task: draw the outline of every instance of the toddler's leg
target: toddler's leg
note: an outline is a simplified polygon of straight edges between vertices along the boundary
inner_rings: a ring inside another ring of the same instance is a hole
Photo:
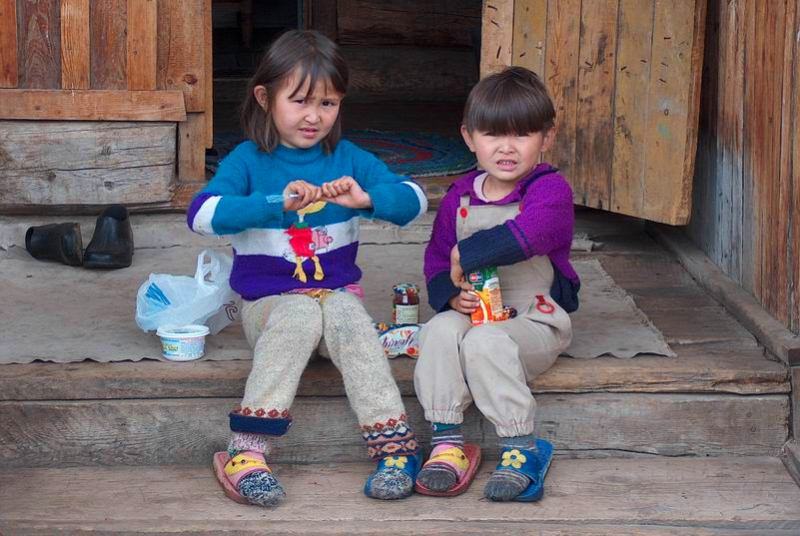
[[[243,310],[243,322],[247,338],[254,346],[253,366],[247,380],[243,402],[230,415],[230,426],[234,433],[228,448],[231,458],[244,451],[268,456],[269,438],[284,435],[291,424],[290,408],[301,376],[313,351],[318,344],[322,333],[322,316],[320,307],[313,299],[300,295],[270,296],[247,304]],[[237,482],[238,492],[252,503],[266,506],[275,504],[285,496],[283,489],[272,474],[267,470],[252,472]]]
[[[347,396],[362,428],[362,434],[366,441],[370,457],[376,461],[387,459],[382,470],[371,478],[370,495],[375,498],[394,499],[409,496],[413,489],[413,476],[409,475],[410,470],[416,463],[417,444],[414,433],[407,424],[404,406],[399,391],[369,315],[358,298],[349,293],[342,292],[330,295],[322,304],[324,330],[324,337],[331,359],[342,374]]]
[[[420,356],[415,368],[415,390],[425,413],[425,418],[432,422],[433,432],[431,445],[436,453],[454,448],[462,450],[464,442],[461,426],[464,411],[471,402],[469,389],[464,378],[463,365],[459,350],[462,339],[472,326],[468,317],[455,311],[447,311],[437,315],[426,324],[420,334]],[[446,491],[457,484],[458,472],[453,464],[434,461],[428,461],[416,479],[425,487],[434,491]]]
[[[415,367],[414,381],[416,393],[423,408],[426,421],[451,424],[461,424],[463,420],[463,413],[472,401],[470,390],[465,379],[462,356],[459,351],[462,340],[472,327],[469,318],[465,315],[451,310],[436,315],[425,324],[420,334],[420,355]]]
[[[553,365],[564,344],[564,339],[554,327],[522,317],[504,322],[480,326],[470,331],[463,340],[461,352],[465,365],[466,379],[470,386],[477,407],[495,426],[503,448],[535,449],[534,422],[536,403],[527,383]],[[492,500],[511,500],[526,489],[531,480],[518,472],[502,469],[493,473],[486,486],[485,495]]]

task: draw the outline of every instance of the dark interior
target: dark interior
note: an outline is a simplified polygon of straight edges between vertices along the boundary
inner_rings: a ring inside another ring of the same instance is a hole
[[[323,3],[309,0],[215,0],[213,4],[213,23],[215,132],[238,130],[238,106],[245,90],[246,82],[269,43],[284,31],[294,28],[313,28],[327,34],[339,44],[350,69],[350,89],[342,109],[344,129],[412,130],[457,136],[464,102],[469,89],[478,79],[479,64],[481,0],[416,0],[405,2],[390,1],[329,0]]]

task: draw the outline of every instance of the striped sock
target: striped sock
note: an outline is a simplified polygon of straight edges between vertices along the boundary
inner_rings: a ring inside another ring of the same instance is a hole
[[[528,477],[510,469],[498,469],[493,472],[488,481],[483,494],[489,499],[493,501],[510,501],[519,495],[527,488],[531,481]],[[502,438],[501,445],[502,449],[513,448],[535,450],[536,446],[535,436],[532,434],[507,438]]]
[[[432,448],[442,443],[446,443],[463,448],[464,442],[463,434],[461,428],[461,424],[454,424],[432,423],[433,432],[431,442]]]
[[[457,483],[458,475],[452,466],[448,464],[435,462],[431,462],[426,464],[417,476],[417,481],[427,488],[433,491],[442,492],[452,488]],[[460,448],[464,446],[464,439],[460,424],[454,424],[432,423],[433,433],[431,441],[432,449],[439,445],[447,444],[453,447]]]

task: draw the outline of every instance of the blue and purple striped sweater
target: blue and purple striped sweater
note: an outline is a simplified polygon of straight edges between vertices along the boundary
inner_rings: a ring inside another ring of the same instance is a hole
[[[240,144],[221,163],[216,175],[192,201],[187,214],[188,225],[195,232],[208,235],[229,235],[234,251],[234,262],[230,280],[231,287],[246,300],[307,288],[339,288],[358,282],[362,276],[356,262],[359,239],[359,217],[378,219],[405,226],[428,209],[423,190],[409,178],[393,174],[378,158],[343,139],[331,154],[325,154],[320,144],[308,149],[295,149],[279,146],[270,153],[262,152],[251,140]],[[267,196],[280,196],[289,182],[300,179],[319,185],[343,176],[352,176],[371,197],[373,206],[371,210],[353,210],[329,202],[318,211],[300,216],[295,212],[284,212],[282,201],[273,201]]]

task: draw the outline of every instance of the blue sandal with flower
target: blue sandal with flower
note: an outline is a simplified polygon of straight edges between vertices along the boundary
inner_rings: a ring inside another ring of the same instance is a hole
[[[519,502],[535,502],[542,498],[544,491],[544,480],[553,456],[553,446],[549,441],[542,439],[536,439],[536,449],[506,448],[501,453],[501,459],[496,468],[498,470],[510,470],[526,476],[532,480],[527,488],[513,500]]]
[[[412,494],[414,489],[414,483],[422,465],[422,455],[387,456],[379,461],[376,468],[367,478],[364,488],[365,495],[372,498],[387,500],[406,498]]]

